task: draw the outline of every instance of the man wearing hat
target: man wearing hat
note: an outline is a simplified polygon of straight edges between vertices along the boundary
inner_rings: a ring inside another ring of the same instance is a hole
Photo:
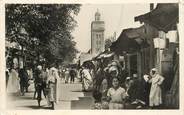
[[[109,75],[108,80],[108,86],[109,88],[112,87],[112,80],[113,78],[118,76],[118,70],[117,66],[113,65],[111,65],[108,70]]]

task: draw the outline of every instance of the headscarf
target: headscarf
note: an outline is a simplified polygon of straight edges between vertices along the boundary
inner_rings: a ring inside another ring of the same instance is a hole
[[[152,70],[151,68],[150,74],[153,78],[154,77],[158,74],[158,69],[154,68]],[[151,72],[156,72],[154,74]]]
[[[118,70],[117,66],[111,66],[109,69],[109,73],[114,72],[112,71],[116,71],[116,77],[119,73],[118,74]]]
[[[38,70],[42,70],[42,66],[40,65],[38,65],[37,68]]]
[[[55,82],[56,78],[58,81],[59,78],[58,71],[55,67],[51,67],[53,68],[50,68],[49,73],[48,81],[51,80],[49,81]]]

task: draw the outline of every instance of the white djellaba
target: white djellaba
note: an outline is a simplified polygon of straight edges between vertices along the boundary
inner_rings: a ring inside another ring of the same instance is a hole
[[[149,104],[151,107],[156,106],[158,106],[162,104],[162,92],[161,87],[160,87],[164,80],[164,77],[160,75],[159,74],[157,69],[155,68],[153,68],[150,73],[151,77],[152,78],[148,81],[151,83],[151,88],[149,98]],[[155,72],[154,74],[152,73]]]
[[[48,77],[47,81],[49,84],[50,91],[49,91],[48,95],[48,99],[49,101],[55,103],[53,102],[58,103],[59,99],[59,93],[60,95],[59,91],[60,77],[59,79],[58,71],[55,67],[51,67],[53,68],[50,68]]]

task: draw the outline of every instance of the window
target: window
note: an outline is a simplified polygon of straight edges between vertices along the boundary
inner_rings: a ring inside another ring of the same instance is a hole
[[[96,48],[97,53],[99,50],[99,48]]]
[[[98,34],[96,34],[96,38],[98,39]]]
[[[101,34],[99,34],[99,39],[101,39]]]
[[[99,42],[100,46],[101,44],[101,39]]]

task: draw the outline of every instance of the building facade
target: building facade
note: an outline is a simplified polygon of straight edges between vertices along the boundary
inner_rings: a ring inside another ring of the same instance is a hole
[[[104,37],[105,25],[104,21],[101,21],[101,15],[97,9],[97,12],[95,14],[95,22],[94,20],[91,24],[91,52],[92,56],[94,56],[98,54],[99,54],[99,53],[104,51],[105,47]]]

